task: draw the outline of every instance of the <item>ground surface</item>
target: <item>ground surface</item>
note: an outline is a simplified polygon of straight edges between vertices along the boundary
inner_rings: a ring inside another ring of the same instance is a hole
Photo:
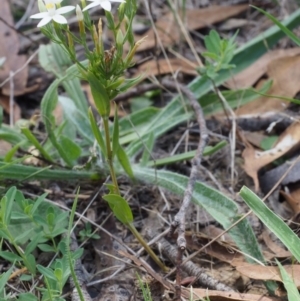
[[[269,12],[281,20],[294,12],[298,7],[296,1],[248,1],[228,0],[224,1],[194,0],[185,0],[187,20],[183,18],[184,27],[188,28],[191,44],[186,43],[184,34],[176,23],[169,26],[171,12],[167,2],[162,0],[150,1],[150,13],[145,3],[141,0],[134,28],[137,35],[149,35],[136,56],[137,65],[127,73],[131,75],[146,71],[145,81],[139,84],[142,88],[156,76],[159,80],[170,75],[170,69],[159,44],[152,31],[149,12],[158,29],[166,29],[159,35],[163,46],[180,83],[187,85],[198,75],[194,67],[198,65],[191,48],[200,56],[204,50],[203,37],[212,29],[216,29],[223,38],[230,38],[239,30],[236,40],[238,47],[243,45],[273,25],[269,19],[247,5],[253,4]],[[26,193],[41,194],[45,189],[50,190],[49,198],[66,206],[71,206],[77,184],[82,188],[77,212],[82,212],[87,206],[91,206],[85,216],[108,232],[98,231],[100,239],[91,239],[85,242],[82,263],[86,271],[87,290],[95,300],[136,300],[142,298],[137,279],[136,272],[149,285],[153,300],[167,300],[175,298],[172,283],[176,277],[174,272],[162,280],[163,275],[152,261],[141,251],[141,257],[155,270],[154,275],[137,259],[140,246],[127,229],[114,219],[106,203],[101,198],[102,183],[75,183],[46,181],[24,184],[20,187]],[[227,142],[227,146],[216,153],[203,159],[198,180],[215,188],[237,202],[241,214],[249,210],[237,194],[243,184],[263,195],[276,183],[276,174],[272,183],[267,180],[271,175],[257,177],[257,171],[274,161],[271,157],[265,162],[256,162],[249,145],[259,146],[262,139],[270,135],[266,130],[275,121],[271,134],[275,136],[290,134],[298,140],[300,130],[294,125],[294,130],[288,127],[297,119],[297,106],[287,106],[279,110],[274,102],[266,107],[257,106],[242,108],[234,112],[238,118],[238,128],[233,138],[233,122],[222,112],[212,115],[207,114],[206,119],[209,135],[208,145],[214,145],[223,140]],[[211,300],[278,300],[269,296],[262,280],[274,279],[274,271],[264,272],[257,266],[248,266],[246,261],[227,233],[192,259],[196,267],[184,269],[181,284],[188,288],[192,285],[195,294],[204,298],[207,294]],[[18,85],[2,87],[1,104],[4,110],[4,123],[15,123],[22,119],[30,120],[39,110],[39,104],[47,88],[55,78],[40,67],[35,50],[40,45],[47,42],[28,16],[38,11],[35,1],[11,0],[9,4],[15,23],[9,30],[18,34],[19,48],[13,53],[7,46],[6,55],[12,67],[17,57],[24,56],[14,69],[20,68],[29,57],[33,56],[24,74],[20,76]],[[122,194],[126,196],[134,213],[136,227],[149,241],[168,229],[181,204],[181,197],[153,185],[131,182],[125,177],[119,177]],[[287,38],[283,38],[274,48],[283,52],[272,55],[250,72],[222,86],[220,90],[233,89],[254,86],[263,78],[272,78],[277,85],[270,95],[278,93],[282,96],[295,97],[299,91],[297,79],[293,84],[293,78],[298,78],[298,51]],[[192,204],[188,212],[186,230],[187,244],[186,257],[199,249],[224,231],[211,216],[198,206]],[[179,153],[196,149],[199,141],[198,125],[194,119],[171,130],[156,141],[152,156],[156,159],[169,156],[174,152]],[[276,256],[289,262],[290,255],[281,243],[272,236],[253,213],[248,218],[267,259],[271,266]],[[298,206],[297,175],[284,185],[294,184],[285,193],[296,192],[290,197],[279,195],[279,189],[267,200],[267,204],[278,214],[287,220],[297,216]],[[155,251],[172,270],[176,261],[176,236],[152,244]],[[164,168],[189,176],[191,167],[190,159]],[[120,106],[119,115],[127,116],[136,104],[130,97],[118,101]],[[164,92],[152,98],[152,105],[162,108],[172,99],[169,93]],[[36,122],[36,132],[43,138],[43,125]],[[15,97],[16,104],[13,109],[9,106],[11,92]],[[297,154],[297,145],[294,152],[285,152],[290,160]],[[10,147],[3,144],[1,154],[5,154]],[[70,22],[70,27],[77,28],[75,17]],[[109,49],[111,43],[105,31],[104,36]],[[80,222],[77,233],[84,227],[84,222]],[[182,293],[186,299],[190,291],[188,289]],[[93,13],[94,20],[98,18],[99,10]],[[173,5],[179,7],[182,1],[174,1]],[[0,29],[7,25],[0,21]],[[209,292],[199,290],[209,287]],[[57,109],[57,119],[61,112]],[[6,17],[0,13],[1,20]],[[284,86],[285,81],[292,84]],[[278,296],[285,294],[278,291]],[[203,276],[198,280],[199,273]]]

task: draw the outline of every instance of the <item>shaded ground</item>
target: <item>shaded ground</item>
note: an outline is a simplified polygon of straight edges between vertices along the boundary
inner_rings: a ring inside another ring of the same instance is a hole
[[[29,195],[40,194],[47,189],[50,193],[47,198],[71,208],[77,184],[81,186],[81,196],[77,212],[81,212],[89,205],[86,217],[107,231],[97,231],[101,239],[91,239],[85,242],[82,263],[86,272],[87,290],[95,300],[133,300],[142,298],[137,281],[136,271],[149,286],[154,300],[173,299],[174,295],[173,286],[169,283],[175,280],[175,273],[170,274],[164,279],[154,263],[142,252],[138,253],[140,246],[131,235],[111,214],[106,202],[101,199],[104,189],[101,183],[94,184],[86,183],[35,182],[21,185],[22,190]],[[262,139],[270,135],[266,130],[275,122],[270,134],[280,136],[291,135],[298,142],[283,150],[289,160],[297,154],[299,142],[298,125],[289,126],[297,119],[298,109],[296,105],[287,105],[282,111],[282,99],[276,108],[275,101],[263,108],[258,106],[241,108],[234,113],[238,116],[236,138],[232,138],[233,122],[223,113],[205,116],[209,133],[209,145],[214,145],[224,139],[229,145],[213,155],[203,158],[202,168],[199,172],[199,181],[211,186],[233,199],[239,204],[241,214],[249,211],[237,194],[244,184],[262,196],[271,189],[279,178],[276,173],[265,175],[280,150],[273,149],[272,156],[263,154],[267,161],[255,160],[253,147],[261,146]],[[210,300],[259,300],[278,300],[269,296],[262,280],[274,279],[274,270],[264,273],[257,266],[248,266],[244,258],[236,248],[229,236],[225,233],[221,238],[200,252],[192,261],[196,265],[183,271],[182,284],[187,288],[192,285],[196,294],[205,298],[207,287],[218,292],[209,292]],[[297,7],[296,1],[283,1],[279,5],[272,1],[191,1],[186,1],[187,12],[183,24],[188,28],[194,50],[199,56],[204,50],[203,37],[212,29],[216,29],[223,38],[231,38],[238,28],[237,45],[242,46],[272,25],[271,21],[248,6],[249,3],[258,6],[281,19],[291,14]],[[29,1],[32,8],[25,13],[27,6],[23,1],[13,0],[10,7],[15,20],[15,30],[10,27],[10,32],[17,32],[20,43],[12,61],[16,62],[16,57],[25,56],[14,70],[20,68],[30,56],[34,54],[25,73],[19,77],[20,85],[14,87],[15,104],[13,112],[9,104],[12,88],[8,83],[0,98],[4,111],[4,122],[17,122],[22,118],[33,121],[35,132],[43,138],[43,125],[33,115],[38,113],[40,100],[54,77],[40,68],[35,51],[40,44],[48,42],[27,17],[37,10],[35,1]],[[168,229],[180,206],[181,198],[158,187],[131,182],[122,176],[119,180],[122,193],[128,199],[135,218],[135,226],[149,241]],[[255,86],[263,78],[272,78],[276,84],[267,94],[294,97],[299,93],[297,66],[299,59],[297,49],[289,50],[293,44],[285,37],[274,47],[284,52],[272,54],[251,72],[226,83],[223,90]],[[176,22],[170,28],[163,22],[170,22],[170,9],[165,1],[150,2],[151,15],[158,29],[166,28],[167,33],[161,33],[160,38],[180,82],[187,86],[196,76],[195,68],[198,64],[191,49]],[[142,46],[136,57],[137,65],[128,72],[129,76],[144,71],[148,72],[145,81],[140,84],[141,90],[155,76],[159,79],[168,76],[170,70],[151,28],[149,13],[144,2],[141,1],[134,27],[137,35],[148,35],[148,39]],[[187,256],[198,250],[223,231],[212,217],[198,206],[192,204],[187,217]],[[187,124],[182,124],[157,140],[152,156],[156,159],[169,156],[174,152],[179,153],[196,149],[200,137],[196,121],[192,120]],[[298,176],[296,172],[281,188],[288,196],[278,190],[267,200],[267,204],[278,214],[297,223],[298,205]],[[281,244],[268,232],[254,214],[248,217],[265,255],[271,266],[275,257],[285,258],[289,264],[290,255]],[[176,247],[176,236],[153,244],[156,253],[160,255],[168,267],[173,268],[176,262],[176,249],[170,251],[170,246]],[[164,168],[189,176],[191,165],[188,160]],[[137,103],[130,98],[119,99],[120,115],[127,115]],[[163,107],[171,98],[169,93],[164,92],[150,99],[154,106]],[[139,254],[155,270],[155,275],[137,259]],[[69,21],[71,28],[77,28],[76,18]],[[186,299],[191,292],[183,289],[183,295]],[[84,228],[84,222],[80,222],[77,233]],[[11,147],[3,145],[3,155]],[[98,20],[99,10],[94,12],[93,17]],[[110,45],[109,36],[105,36],[108,49]],[[271,116],[262,117],[267,112],[272,112]],[[61,112],[57,109],[57,119]],[[268,101],[260,99],[260,103]],[[285,82],[291,83],[286,87]]]

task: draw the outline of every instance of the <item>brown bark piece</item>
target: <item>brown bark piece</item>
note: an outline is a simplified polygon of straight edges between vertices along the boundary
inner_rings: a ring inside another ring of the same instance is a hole
[[[0,22],[0,38],[1,42],[0,53],[0,58],[5,56],[6,60],[3,66],[0,70],[0,83],[7,79],[10,75],[10,71],[14,72],[24,66],[26,62],[26,55],[18,55],[19,47],[19,40],[17,35],[15,31],[9,27],[3,22]],[[13,91],[14,95],[22,95],[26,91],[26,87],[28,75],[28,70],[25,66],[21,71],[16,74],[13,79],[14,87]],[[1,0],[1,6],[0,15],[2,19],[10,25],[14,26],[13,18],[11,14],[9,4],[7,0]],[[8,82],[3,85],[2,90],[2,94],[6,95],[10,95],[10,82]]]
[[[196,30],[207,27],[213,24],[221,21],[230,17],[238,14],[246,10],[250,6],[246,5],[227,6],[211,6],[207,8],[191,10],[190,9],[186,10],[186,14],[185,18],[186,22],[186,27],[188,31]],[[169,12],[158,20],[155,25],[157,29],[161,42],[164,47],[170,46],[175,44],[179,41],[181,34],[180,29],[172,12]],[[151,27],[144,36],[148,36],[147,40],[141,44],[137,51],[143,51],[155,47],[156,45],[155,33]],[[179,16],[183,15],[179,11]],[[140,40],[140,36],[135,39]]]

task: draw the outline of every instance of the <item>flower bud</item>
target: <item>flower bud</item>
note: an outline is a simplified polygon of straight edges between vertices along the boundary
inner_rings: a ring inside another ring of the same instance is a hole
[[[118,10],[119,23],[120,21],[121,23],[124,18],[125,12],[125,7],[126,3],[124,2],[120,4]]]
[[[83,21],[84,17],[81,9],[79,5],[77,3],[76,8],[76,12],[77,20],[80,21],[78,22]]]
[[[86,1],[85,0],[81,0],[82,8],[85,8],[86,6]]]
[[[119,47],[123,46],[124,37],[122,32],[120,28],[117,33],[116,40],[116,41],[117,46],[121,46]]]
[[[38,0],[38,7],[40,12],[47,12],[47,10],[45,4],[43,0]]]
[[[128,66],[131,62],[136,52],[136,51],[141,44],[146,40],[147,36],[146,36],[141,39],[142,40],[137,41],[127,56],[125,60],[126,65]]]
[[[84,21],[83,23],[84,17],[82,11],[79,5],[76,5],[76,14],[78,22],[80,35],[82,37],[86,36],[85,35],[85,30]]]

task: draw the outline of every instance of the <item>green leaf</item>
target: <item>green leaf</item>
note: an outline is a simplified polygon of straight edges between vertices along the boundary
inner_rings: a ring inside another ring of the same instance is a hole
[[[44,158],[50,162],[53,162],[53,160],[49,153],[45,150],[36,138],[31,132],[28,128],[22,126],[21,131],[26,137],[33,145],[41,154]]]
[[[71,168],[72,164],[64,150],[58,142],[54,131],[55,127],[55,119],[52,113],[54,110],[57,104],[58,98],[57,92],[57,88],[60,83],[60,80],[55,80],[50,86],[45,93],[41,103],[41,113],[46,130],[48,134],[50,140],[52,144],[57,150],[62,159],[66,162],[66,164]]]
[[[150,156],[154,146],[155,138],[154,140],[154,135],[153,130],[150,134],[148,139],[146,143],[145,142],[145,146],[140,162],[141,166],[146,166],[149,161]]]
[[[123,168],[124,170],[131,179],[134,179],[134,175],[132,170],[130,161],[126,153],[123,148],[119,145],[118,149],[116,154],[119,162]]]
[[[15,263],[13,262],[18,261],[22,262],[23,260],[20,256],[14,253],[7,251],[0,251],[0,257],[1,257],[9,261],[10,262]]]
[[[86,77],[87,81],[89,82],[94,101],[96,107],[98,111],[102,118],[108,118],[110,113],[110,100],[108,96],[105,88],[101,82],[97,78],[93,73],[89,72]]]
[[[23,244],[28,241],[33,234],[34,230],[33,228],[31,228],[24,230],[23,228],[22,231],[17,232],[19,233],[21,233],[17,235],[14,239],[15,243],[19,244]]]
[[[2,221],[6,224],[4,225],[9,225],[11,217],[12,211],[12,207],[14,203],[16,192],[17,191],[16,187],[11,187],[6,193],[5,197],[1,200],[1,215],[3,218],[3,220]]]
[[[182,161],[191,159],[195,156],[196,152],[196,150],[195,150],[184,153],[178,154],[164,158],[154,160],[147,163],[147,166],[150,167],[165,165],[166,165]],[[219,143],[214,146],[206,146],[203,152],[203,156],[206,156],[211,155],[215,153],[227,145],[227,141],[220,141]],[[142,163],[141,166],[143,166]]]
[[[14,268],[14,266],[11,266],[11,268],[0,276],[0,293],[2,294],[12,272]]]
[[[34,294],[30,293],[20,293],[18,296],[18,301],[38,301],[38,299]]]
[[[34,204],[31,210],[31,214],[33,215],[36,211],[42,202],[46,200],[45,199],[48,194],[49,193],[45,193],[43,194],[37,198],[34,202]]]
[[[143,80],[143,74],[139,76],[134,78],[128,79],[126,79],[124,83],[119,87],[119,91],[121,92],[125,92],[132,87],[136,85]]]
[[[34,275],[35,275],[36,271],[36,262],[35,258],[32,254],[28,254],[26,257],[26,261],[25,259],[24,262],[28,270]]]
[[[281,22],[278,20],[273,16],[267,12],[255,6],[251,5],[249,5],[265,15],[279,27],[291,40],[299,46],[300,46],[300,39],[291,31],[285,26],[284,27],[283,22]]]
[[[300,301],[300,297],[299,292],[295,283],[290,277],[289,275],[279,261],[275,258],[276,261],[280,271],[283,282],[284,285],[287,292],[288,298],[289,301]]]
[[[240,216],[238,213],[239,208],[235,202],[218,191],[200,182],[196,182],[192,200],[195,204],[199,205],[205,209],[216,221],[222,225],[224,229],[228,229]],[[180,196],[183,196],[187,186],[188,181],[188,177],[164,170],[156,170],[135,165],[133,169],[135,177],[139,180],[154,184]],[[263,256],[259,247],[252,229],[248,221],[244,219],[233,228],[229,232],[236,244],[243,253],[251,256],[260,262],[264,262]],[[246,256],[247,261],[253,262],[253,260]]]
[[[37,246],[41,251],[46,252],[53,252],[55,253],[56,251],[54,247],[47,244],[40,244]]]
[[[244,200],[248,206],[252,209],[255,214],[265,225],[265,226],[271,230],[271,232],[275,234],[298,261],[300,261],[300,240],[298,236],[285,224],[283,220],[268,208],[262,201],[259,197],[254,194],[251,190],[244,186],[239,193]]]
[[[41,65],[45,70],[54,74],[58,78],[64,77],[66,68],[72,65],[72,62],[69,56],[59,44],[51,43],[47,45],[41,45],[39,49],[39,61]],[[86,121],[87,119],[86,113],[88,108],[86,99],[84,94],[81,88],[80,80],[77,78],[69,78],[63,81],[62,84],[66,92],[71,97],[79,111],[81,111],[85,116]],[[77,66],[74,67],[77,69]]]
[[[89,143],[92,144],[94,140],[93,133],[92,133],[87,115],[87,111],[83,111],[78,107],[77,107],[75,102],[71,99],[67,97],[61,96],[59,96],[58,100],[61,105],[62,106],[65,118],[69,121],[69,124],[73,125],[78,133]]]
[[[54,272],[51,268],[45,267],[38,264],[37,266],[36,266],[39,272],[44,276],[55,281],[57,281],[56,276],[55,278]]]
[[[59,139],[59,142],[61,146],[64,150],[65,155],[69,158],[67,159],[72,162],[73,161],[77,160],[81,154],[81,148],[73,141],[67,137],[62,135]]]
[[[222,91],[222,94],[226,100],[229,106],[234,109],[235,108],[250,102],[258,98],[261,94],[266,92],[270,89],[272,85],[272,81],[270,80],[265,82],[259,90],[251,89],[253,88],[247,89],[232,90],[226,91]],[[214,93],[209,93],[199,99],[199,103],[201,104],[203,111],[205,115],[210,115],[215,114],[224,110],[224,108],[218,96]]]
[[[25,251],[25,255],[27,256],[35,250],[37,246],[40,241],[42,236],[42,232],[39,232],[31,241],[26,247]]]
[[[112,144],[112,158],[114,158],[114,155],[118,152],[119,144],[119,130],[118,113],[118,108],[116,104],[115,104],[114,121],[113,127]]]
[[[220,48],[221,40],[219,35],[217,31],[213,30],[211,30],[208,36],[205,36],[204,40],[205,46],[209,52],[211,52],[217,55],[219,54],[221,49]]]
[[[101,150],[104,155],[105,158],[107,158],[107,153],[104,140],[102,135],[97,124],[92,111],[91,107],[90,107],[88,112],[89,116],[90,123],[91,125],[92,131],[96,140],[97,141],[99,146]]]
[[[128,204],[126,200],[122,197],[118,195],[114,194],[108,194],[110,195],[106,195],[102,198],[108,202],[110,207],[117,219],[121,222],[126,225],[133,222],[133,217],[130,206]]]
[[[96,180],[100,178],[100,175],[94,172],[90,172],[73,170],[50,170],[51,166],[45,168],[41,168],[23,165],[15,163],[16,164],[0,162],[0,168],[1,172],[0,175],[0,179],[13,180],[35,179],[42,180],[66,180],[64,179],[73,180],[77,180],[81,179],[92,180],[90,179]]]

